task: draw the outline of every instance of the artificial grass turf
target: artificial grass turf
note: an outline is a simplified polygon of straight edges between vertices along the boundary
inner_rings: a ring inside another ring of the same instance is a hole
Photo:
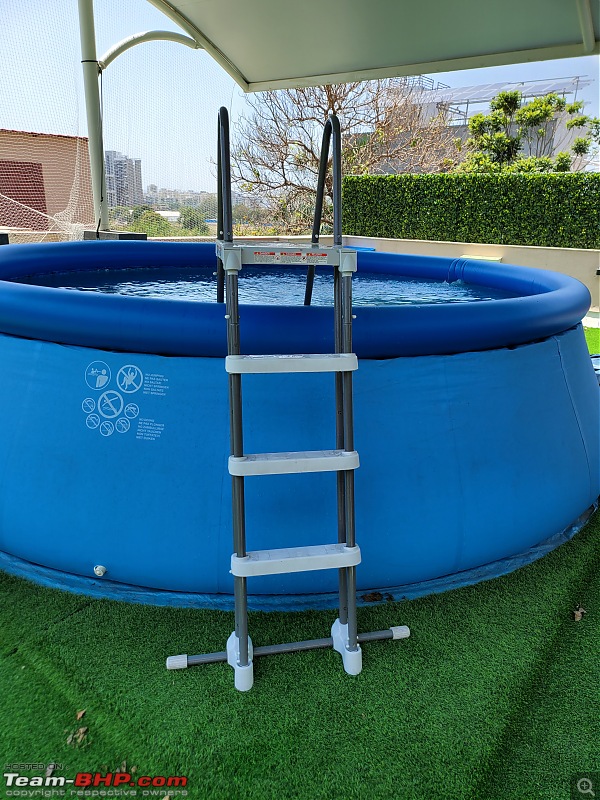
[[[584,327],[584,332],[586,340],[590,354],[600,354],[600,328],[590,328]]]
[[[600,671],[600,514],[574,539],[545,558],[510,575],[483,584],[404,603],[392,603],[359,609],[360,630],[382,629],[395,624],[410,624],[411,639],[365,644],[363,673],[355,678],[343,674],[338,654],[326,650],[257,659],[255,687],[247,695],[234,692],[232,670],[223,663],[168,673],[163,666],[166,655],[221,650],[233,624],[231,613],[130,605],[69,595],[1,574],[0,690],[4,705],[0,723],[0,751],[5,763],[59,761],[64,775],[136,766],[138,775],[187,775],[189,798],[224,800],[239,798],[359,799],[522,800],[568,798],[571,776],[580,771],[600,771],[600,725],[598,718]],[[251,631],[255,644],[325,636],[334,615],[331,611],[290,614],[251,614]],[[83,724],[89,728],[80,746],[67,745],[67,735]],[[574,622],[569,612],[580,602],[588,611],[581,622]],[[81,708],[87,711],[80,723],[74,717]]]

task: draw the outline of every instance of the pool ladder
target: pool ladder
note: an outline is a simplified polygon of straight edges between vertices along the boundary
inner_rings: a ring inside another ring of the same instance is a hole
[[[407,626],[398,626],[382,631],[357,634],[356,569],[362,558],[355,534],[354,470],[359,467],[359,457],[354,447],[352,374],[358,367],[357,357],[352,351],[352,275],[356,270],[357,252],[341,245],[341,170],[339,124],[334,116],[327,121],[323,140],[319,184],[324,184],[331,132],[334,139],[334,245],[326,248],[318,244],[319,214],[311,245],[282,244],[254,245],[234,244],[232,236],[228,122],[226,109],[221,109],[219,116],[219,157],[218,161],[220,208],[217,254],[219,269],[217,274],[218,300],[226,296],[227,352],[225,367],[228,374],[231,446],[228,468],[232,479],[233,549],[230,571],[234,577],[235,627],[227,642],[226,651],[195,656],[179,655],[166,659],[169,670],[226,660],[234,670],[235,689],[247,692],[253,685],[253,659],[257,656],[332,646],[341,655],[344,671],[357,676],[362,670],[361,642],[383,639],[402,639],[411,635]],[[310,303],[315,264],[326,264],[334,268],[334,354],[244,355],[240,353],[238,277],[243,265],[304,264],[308,266],[306,304]],[[246,454],[243,445],[242,401],[242,378],[243,374],[312,373],[335,372],[336,448],[332,450]],[[337,502],[338,542],[320,545],[251,551],[246,549],[244,480],[248,476],[277,475],[332,471],[337,472]],[[248,632],[247,579],[252,577],[337,568],[339,572],[339,614],[327,638],[254,648]],[[323,187],[316,198],[322,207]]]

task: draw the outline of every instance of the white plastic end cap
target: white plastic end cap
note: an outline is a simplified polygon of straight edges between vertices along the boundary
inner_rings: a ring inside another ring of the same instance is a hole
[[[396,640],[400,639],[409,638],[410,636],[410,630],[408,626],[393,626],[389,628],[392,632],[392,639]]]
[[[242,666],[239,662],[239,639],[234,631],[228,638],[226,649],[227,653],[227,662],[234,670],[234,682],[235,688],[239,691],[247,691],[251,689],[253,685],[253,664],[252,660],[253,654],[253,645],[250,637],[248,635],[248,664]]]
[[[248,665],[242,666],[236,664],[234,667],[234,685],[236,690],[244,692],[250,690],[253,685],[253,663],[251,660]]]
[[[342,249],[340,252],[340,257],[339,270],[342,275],[350,275],[357,271],[357,251]]]
[[[167,658],[166,663],[166,668],[169,670],[184,669],[188,667],[188,658],[187,654],[186,654],[172,656]]]

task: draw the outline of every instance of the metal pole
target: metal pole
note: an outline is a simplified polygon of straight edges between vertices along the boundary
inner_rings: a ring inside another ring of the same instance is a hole
[[[333,202],[334,224],[334,245],[341,245],[341,158],[339,121],[335,115],[330,115],[327,121],[323,138],[323,146],[327,145],[327,150],[322,149],[319,176],[320,192],[318,209],[318,223],[320,226],[325,179],[331,134],[333,137]],[[349,352],[344,350],[343,311],[343,301],[342,280],[338,268],[334,266],[334,336],[336,353]],[[345,440],[346,427],[345,414],[345,384],[341,373],[336,373],[335,379],[336,427],[336,449],[350,449]],[[338,471],[336,476],[337,494],[338,540],[351,546],[348,540],[347,517],[347,471]],[[340,597],[339,618],[341,624],[347,624],[349,620],[349,608],[355,607],[355,602],[350,603],[349,569],[343,568],[339,570],[339,593]],[[315,224],[313,228],[313,239],[317,226],[317,213],[315,213]]]
[[[241,383],[241,374],[229,374],[230,422],[231,454],[237,457],[243,456],[242,400]],[[248,663],[248,626],[246,578],[235,576],[234,581],[235,611],[235,629],[239,642],[239,664],[245,667]],[[228,354],[237,356],[240,352],[238,296],[237,284],[238,280],[237,271],[227,272],[226,308],[227,312]],[[246,557],[244,485],[244,477],[232,476],[232,505],[234,549],[238,557]]]
[[[328,648],[332,646],[332,637],[325,638],[255,647],[253,653],[255,657],[277,654],[311,650],[315,649]],[[359,643],[387,640],[395,640],[409,637],[411,631],[405,626],[399,626],[380,631],[362,632],[357,637]],[[226,651],[212,653],[187,656],[171,657],[176,660],[185,658],[185,662],[179,661],[167,668],[176,669],[226,661],[227,657]]]
[[[325,124],[322,139],[316,197],[311,242],[316,246],[319,242],[325,185],[327,170],[332,126],[329,118]],[[310,305],[311,303],[315,272],[315,264],[308,266],[307,275],[307,279],[305,291],[304,305]]]
[[[336,474],[337,517],[338,523],[338,542],[343,543],[347,541],[346,515],[346,501],[345,496],[346,490],[345,477],[346,471],[339,470]],[[335,372],[336,449],[345,450],[344,435],[344,388],[342,374]],[[338,268],[334,266],[334,330],[335,352],[342,353],[342,311],[341,280]],[[339,578],[339,619],[341,624],[346,624],[348,620],[348,600],[347,571],[345,567],[338,570]]]
[[[333,225],[333,244],[342,246],[342,190],[341,185],[342,181],[341,164],[341,131],[339,121],[336,115],[332,114],[330,118],[332,128],[333,138],[332,158],[333,166],[333,212],[334,216]]]
[[[342,287],[342,353],[352,353],[352,275],[343,275],[340,280]],[[345,450],[354,451],[353,397],[352,388],[352,372],[345,372],[342,377],[343,383],[343,400],[344,444]],[[354,547],[356,543],[355,532],[354,470],[346,470],[344,474],[344,494],[345,506],[346,542],[348,547]],[[348,606],[348,649],[353,651],[357,650],[356,580],[356,567],[348,567],[346,571]]]
[[[222,239],[226,242],[233,242],[231,185],[228,112],[224,106],[219,109],[219,156],[221,200]],[[229,373],[230,424],[231,454],[236,457],[243,457],[242,391],[241,374]],[[235,613],[235,630],[239,643],[239,664],[244,667],[249,663],[248,640],[248,619],[246,578],[234,576]],[[228,355],[240,355],[240,345],[238,293],[238,270],[227,271],[226,303]],[[232,476],[232,505],[234,550],[239,558],[246,557],[244,478],[239,476]]]
[[[224,233],[223,228],[223,202],[222,179],[222,160],[221,153],[222,145],[221,141],[222,137],[221,119],[219,114],[218,123],[217,171],[217,239],[222,241]],[[225,278],[222,259],[217,256],[217,303],[224,303]]]
[[[96,51],[93,0],[78,0],[79,10],[80,34],[88,133],[88,142],[95,220],[98,230],[109,230],[106,194],[104,167],[104,154],[102,130],[102,122],[99,87],[98,83],[99,69]]]
[[[228,242],[233,242],[232,202],[231,189],[230,147],[229,138],[229,119],[226,107],[221,107],[219,111],[220,146],[221,168],[222,205],[223,221],[223,241]]]

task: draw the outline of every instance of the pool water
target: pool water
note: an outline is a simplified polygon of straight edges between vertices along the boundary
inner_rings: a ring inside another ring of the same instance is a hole
[[[216,298],[216,281],[213,268],[162,268],[146,268],[55,273],[19,278],[17,282],[77,290],[145,297],[181,299],[213,303]],[[357,273],[353,279],[353,306],[395,306],[425,304],[458,303],[504,299],[519,296],[514,293],[457,281],[450,283],[427,279],[414,279],[383,273]],[[303,305],[306,282],[306,269],[278,269],[258,267],[241,271],[239,281],[239,297],[242,304]],[[333,295],[333,276],[331,272],[316,272],[312,301],[315,306],[331,306]]]

